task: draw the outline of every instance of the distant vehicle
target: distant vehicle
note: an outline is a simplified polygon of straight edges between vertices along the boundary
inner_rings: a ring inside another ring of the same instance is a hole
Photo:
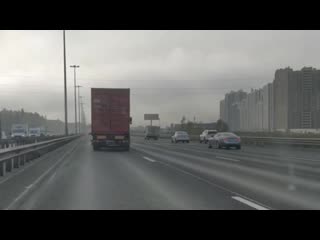
[[[174,135],[171,138],[171,142],[174,143],[182,142],[183,143],[189,143],[190,139],[190,138],[187,132],[183,131],[176,131]]]
[[[8,138],[5,132],[3,130],[1,133],[1,139],[3,140],[7,140]]]
[[[130,89],[120,89],[98,88],[91,88],[92,123],[91,126],[92,144],[94,151],[98,150],[103,147],[112,149],[117,148],[129,151],[130,147],[130,126],[131,122],[130,111]]]
[[[28,136],[28,125],[26,124],[13,124],[11,130],[11,137],[14,138],[24,138]]]
[[[30,128],[29,131],[29,137],[40,137],[42,134],[41,128]]]
[[[211,138],[209,138],[209,148],[215,147],[216,148],[224,148],[228,149],[232,147],[234,147],[238,149],[241,149],[241,138],[235,134],[230,132],[222,132],[218,133]]]
[[[208,143],[209,138],[215,136],[213,135],[217,134],[217,130],[204,130],[200,136],[199,142],[201,143],[204,142],[205,144]]]
[[[160,127],[158,126],[147,126],[145,130],[145,139],[147,140],[151,139],[158,140],[160,136]]]

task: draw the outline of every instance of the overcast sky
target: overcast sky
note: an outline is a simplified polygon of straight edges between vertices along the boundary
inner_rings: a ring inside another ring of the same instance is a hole
[[[84,97],[86,116],[90,122],[90,87],[102,88],[115,87],[131,88],[131,113],[134,125],[145,125],[143,113],[160,113],[161,126],[180,121],[183,115],[191,121],[195,115],[197,121],[207,122],[216,121],[219,116],[219,101],[231,90],[258,88],[273,80],[275,69],[289,66],[296,70],[306,66],[320,67],[320,31],[131,31],[67,31],[67,67],[69,121],[74,121],[73,82],[73,71],[69,66],[74,64],[81,65],[77,72],[78,84],[82,85],[81,93]],[[46,115],[50,119],[64,119],[62,31],[0,31],[0,108],[21,109]]]

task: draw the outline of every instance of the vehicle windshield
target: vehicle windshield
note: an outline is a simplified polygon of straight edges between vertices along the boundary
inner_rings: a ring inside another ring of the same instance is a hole
[[[208,134],[216,134],[218,132],[214,131],[208,131]]]
[[[25,130],[23,129],[14,129],[13,128],[12,133],[25,133]]]
[[[244,210],[285,209],[320,210],[320,30],[138,30],[67,30],[0,30],[0,130],[8,134],[0,139],[0,209],[63,210],[130,210],[139,209],[143,210],[212,209]],[[226,10],[219,22],[225,23],[230,13]],[[300,12],[310,12],[301,8],[298,14],[289,13],[301,18]],[[90,18],[84,15],[86,23]],[[192,22],[198,18],[191,16]]]
[[[238,136],[232,133],[221,133],[221,136],[224,137],[236,137]]]
[[[188,135],[188,133],[184,132],[176,132],[176,135]]]

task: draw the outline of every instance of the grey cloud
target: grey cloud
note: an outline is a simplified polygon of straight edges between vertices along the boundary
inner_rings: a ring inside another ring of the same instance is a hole
[[[81,91],[85,101],[86,117],[90,121],[90,87],[128,87],[132,89],[132,114],[136,124],[144,124],[143,112],[160,112],[163,125],[179,121],[183,114],[192,119],[195,114],[200,121],[215,121],[219,114],[219,101],[225,93],[231,90],[257,88],[273,80],[275,69],[290,66],[296,70],[306,66],[319,67],[319,50],[320,31],[67,31],[68,93],[69,120],[73,121],[73,73],[69,65],[78,63],[78,83],[84,87]],[[62,31],[0,31],[0,86],[2,90],[0,97],[1,107],[12,108],[22,108],[55,118],[63,119],[63,80]]]

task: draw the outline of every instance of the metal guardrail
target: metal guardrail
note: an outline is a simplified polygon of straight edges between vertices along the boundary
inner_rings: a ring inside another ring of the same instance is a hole
[[[18,168],[48,152],[49,152],[79,137],[77,134],[73,136],[63,137],[51,140],[41,142],[37,143],[29,144],[12,148],[0,150],[0,176],[5,176],[7,172],[12,172],[14,168]]]
[[[160,140],[161,138],[164,139],[170,139],[173,134],[165,133],[160,133]],[[132,135],[130,136],[143,137],[145,136],[144,133],[133,132],[129,133]],[[199,139],[199,135],[189,135],[190,139],[193,141],[198,141]]]
[[[14,147],[28,144],[40,142],[44,141],[51,140],[63,137],[63,135],[55,135],[53,136],[47,136],[33,137],[15,138],[4,139],[0,139],[0,149],[2,149]]]
[[[244,136],[240,136],[241,138],[241,143],[250,145],[249,144],[261,146],[267,145],[278,144],[284,145],[301,146],[320,146],[320,138],[294,138],[274,137],[260,137]],[[198,141],[199,139],[199,135],[190,135],[190,139],[193,141]],[[166,139],[170,139],[171,135],[169,134],[160,134],[160,138]],[[137,136],[142,137],[145,135],[142,133],[136,133],[132,132],[130,136]]]
[[[260,145],[265,146],[263,145],[280,144],[284,145],[303,146],[320,146],[320,138],[293,138],[273,137],[259,137],[245,136],[241,136],[242,143],[247,144]]]

